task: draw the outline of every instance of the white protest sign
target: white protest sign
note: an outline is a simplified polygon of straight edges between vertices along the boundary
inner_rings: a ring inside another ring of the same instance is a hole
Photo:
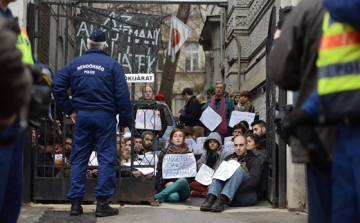
[[[93,151],[90,157],[88,164],[88,166],[98,166],[97,153],[94,151]]]
[[[196,144],[200,144],[203,145],[207,138],[208,137],[198,137],[196,141],[198,143]]]
[[[224,144],[228,143],[226,142],[231,142],[234,136],[228,136],[230,137],[225,137],[224,140]]]
[[[191,152],[194,152],[194,146],[196,145],[196,141],[195,140],[191,138],[187,138],[186,140],[185,138],[185,142],[188,146]]]
[[[126,80],[129,83],[143,83],[154,82],[154,74],[125,74]]]
[[[201,154],[205,152],[206,150],[202,147],[204,146],[200,144],[197,144],[193,145],[193,151],[195,155]]]
[[[255,113],[244,112],[238,111],[233,111],[231,115],[230,121],[229,122],[229,126],[232,127],[237,124],[241,121],[243,120],[248,122],[249,124],[249,125],[254,121],[255,117]],[[251,125],[250,128],[251,130]]]
[[[133,165],[133,167],[139,171],[144,175],[148,175],[149,174],[154,173],[154,168],[142,167],[139,166],[144,165],[148,165],[146,164],[139,164],[139,163],[135,161]],[[124,166],[129,166],[130,168],[131,164],[130,162],[126,163],[125,162]]]
[[[55,160],[62,160],[62,154],[55,154]]]
[[[230,178],[234,174],[236,170],[240,165],[240,163],[234,160],[229,160],[231,161],[223,161],[216,171],[214,175],[213,174],[213,179],[217,179],[220,180],[225,181]]]
[[[214,174],[214,170],[206,165],[204,164],[203,164],[200,169],[195,179],[198,182],[203,185],[207,186],[211,184],[212,180],[212,175]]]
[[[155,130],[153,129],[160,131],[161,129],[161,123],[160,112],[155,110],[147,109],[138,109],[137,112],[136,117],[136,121],[135,128],[138,129],[142,129]]]
[[[195,177],[197,172],[195,156],[191,153],[186,153],[188,154],[168,154],[164,156],[162,166],[162,175],[163,179],[179,178],[188,177]]]
[[[234,149],[234,142],[231,141],[226,143],[225,142],[224,149],[230,153],[231,154],[233,154],[235,152]]]
[[[222,121],[222,119],[220,115],[215,112],[212,108],[208,106],[203,112],[200,118],[200,121],[211,131],[213,131]]]

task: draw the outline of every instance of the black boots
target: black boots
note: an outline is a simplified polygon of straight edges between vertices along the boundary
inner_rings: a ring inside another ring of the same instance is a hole
[[[210,208],[212,212],[222,212],[224,209],[224,205],[228,203],[229,199],[225,195],[221,194],[220,194],[215,202],[211,207],[212,208]]]
[[[79,215],[83,213],[83,209],[81,205],[81,201],[72,201],[71,212],[70,210],[70,215]]]
[[[208,193],[208,194],[204,203],[200,206],[200,210],[203,211],[211,211],[211,207],[215,202],[217,198],[214,194]]]
[[[108,203],[107,200],[99,200],[98,198],[97,202],[96,213],[96,217],[103,217],[108,216],[117,215],[119,214],[119,210],[114,208],[111,208]]]

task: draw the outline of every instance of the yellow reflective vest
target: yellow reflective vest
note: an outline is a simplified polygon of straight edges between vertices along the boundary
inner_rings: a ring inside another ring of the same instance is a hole
[[[331,19],[329,13],[325,13],[323,24],[323,34],[318,51],[318,58],[316,64],[318,68],[318,77],[317,90],[322,102],[325,111],[330,119],[342,119],[345,117],[355,117],[360,116],[360,33],[348,24],[337,22]]]
[[[31,46],[27,33],[25,29],[21,28],[21,31],[19,35],[18,34],[18,39],[16,45],[18,49],[22,52],[22,62],[28,64],[34,64],[34,62],[32,56]]]

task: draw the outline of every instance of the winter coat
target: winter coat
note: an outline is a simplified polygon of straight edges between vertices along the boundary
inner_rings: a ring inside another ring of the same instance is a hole
[[[246,166],[249,171],[249,179],[242,184],[241,184],[237,190],[237,193],[243,193],[251,190],[255,190],[259,185],[260,183],[262,170],[262,166],[259,158],[255,156],[253,152],[249,151],[247,151],[247,155],[239,161],[245,163]],[[237,157],[237,153],[233,153],[225,158],[226,161]]]
[[[123,69],[118,62],[111,58],[103,51],[99,49],[90,49],[82,56],[74,59],[58,72],[53,78],[53,82],[52,91],[55,101],[62,111],[69,115],[74,111],[79,110],[100,110],[115,114],[119,114],[119,126],[128,127],[131,121],[132,109],[130,98],[130,94]],[[70,101],[67,91],[71,86],[72,100]]]
[[[228,128],[230,128],[229,125],[230,118],[233,110],[234,110],[234,104],[233,100],[226,95],[225,96],[225,109],[226,113],[227,123]],[[212,98],[217,96],[215,94],[208,99],[206,103],[201,109],[203,111],[210,105]],[[215,101],[215,112],[219,114],[220,112],[220,102],[216,103]],[[214,131],[214,132],[218,132],[218,126]]]
[[[222,147],[222,142],[221,137],[218,133],[214,132],[212,132],[206,139],[204,143],[204,147],[206,151],[202,154],[199,162],[197,166],[199,170],[204,163],[205,165],[210,154],[212,155],[212,153],[209,147],[209,142],[211,139],[215,139],[219,144],[219,146],[216,153],[217,155],[217,160],[215,165],[213,166],[215,167],[209,167],[212,168],[215,170],[217,169],[225,158],[226,157],[230,155],[230,153],[224,149]]]
[[[263,149],[258,149],[253,152],[260,160],[262,167],[262,171],[260,184],[258,188],[261,191],[267,191],[268,184],[267,186],[268,181],[269,163],[269,154],[267,150]]]
[[[320,1],[304,0],[299,3],[289,15],[282,29],[281,35],[269,57],[268,66],[269,75],[274,82],[282,88],[288,90],[299,91],[298,99],[295,105],[295,109],[299,109],[301,106],[316,88],[317,84],[317,69],[316,64],[318,47],[322,34],[322,25],[325,9]],[[320,138],[330,154],[334,151],[336,127],[322,127],[317,129]],[[308,162],[309,158],[306,150],[297,139],[292,137],[291,140],[292,161],[296,163]]]
[[[159,184],[158,188],[155,189],[159,192],[164,189],[166,184],[171,181],[174,182],[178,179],[163,179],[162,174],[162,166],[163,160],[165,155],[168,154],[168,149],[173,144],[169,144],[168,148],[166,149],[162,150],[158,158],[157,167],[156,180]],[[184,178],[188,181],[189,185],[193,180],[194,182],[194,177],[188,177],[190,178]],[[185,146],[187,146],[186,143]],[[189,153],[191,153],[190,151]],[[159,187],[160,185],[160,189]]]
[[[201,106],[200,104],[194,95],[192,95],[188,100],[185,106],[185,114],[180,116],[180,121],[184,123],[187,126],[193,127],[194,126],[202,126],[202,124],[200,120],[199,120],[201,116]]]

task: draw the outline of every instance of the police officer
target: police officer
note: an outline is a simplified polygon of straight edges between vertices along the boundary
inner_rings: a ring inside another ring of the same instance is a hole
[[[27,57],[31,52],[31,48],[29,42],[21,42],[27,39],[24,29],[18,36],[6,28],[7,24],[5,17],[9,18],[13,18],[12,12],[7,5],[12,1],[0,0],[0,50],[1,54],[0,59],[0,105],[0,165],[2,169],[0,176],[0,222],[16,222],[19,214],[21,205],[22,183],[22,153],[24,148],[25,136],[25,131],[21,131],[27,124],[26,120],[27,116],[28,104],[30,100],[31,82],[32,82],[30,73],[25,71],[22,61],[33,65],[32,57]]]
[[[73,148],[70,161],[72,165],[70,188],[67,198],[72,200],[71,215],[78,215],[82,213],[81,201],[84,197],[85,192],[86,172],[88,161],[94,147],[96,145],[99,165],[98,172],[98,184],[94,191],[94,195],[97,199],[96,216],[100,217],[113,215],[117,215],[119,211],[110,207],[106,200],[111,197],[114,191],[116,184],[116,115],[119,114],[119,121],[118,126],[120,134],[125,134],[124,130],[129,124],[131,119],[132,109],[129,91],[123,70],[121,66],[105,52],[107,45],[104,31],[95,30],[87,40],[87,50],[84,56],[76,58],[69,63],[55,75],[53,86],[53,93],[55,101],[62,111],[69,115],[75,124],[74,139]],[[66,91],[71,86],[72,96],[71,102]]]

